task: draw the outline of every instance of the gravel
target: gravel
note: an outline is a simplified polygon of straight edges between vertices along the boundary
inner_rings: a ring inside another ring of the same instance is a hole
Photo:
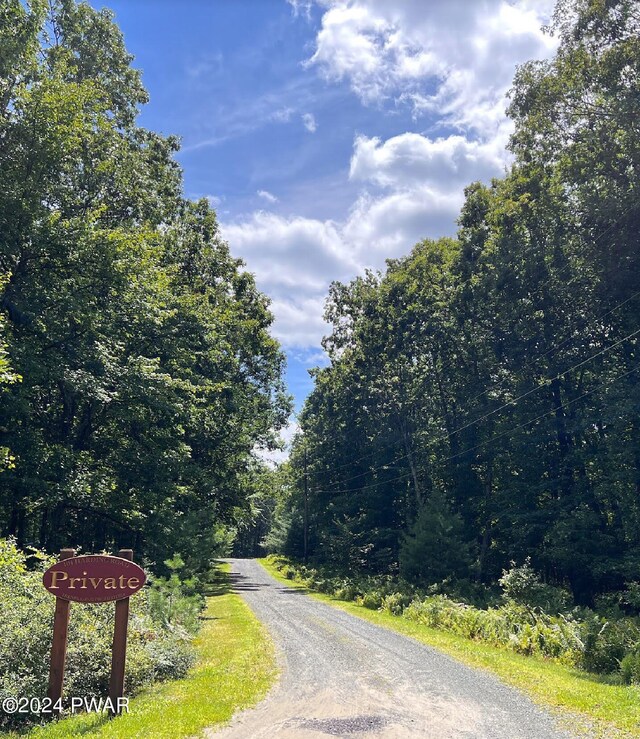
[[[231,563],[234,586],[272,635],[278,649],[282,672],[278,685],[259,706],[239,714],[228,728],[208,735],[228,739],[300,739],[327,736],[352,738],[381,737],[386,739],[463,737],[477,739],[556,739],[573,736],[558,726],[554,717],[536,706],[520,692],[504,685],[489,673],[470,668],[427,646],[312,599],[299,590],[285,586],[275,580],[254,560],[232,559]]]

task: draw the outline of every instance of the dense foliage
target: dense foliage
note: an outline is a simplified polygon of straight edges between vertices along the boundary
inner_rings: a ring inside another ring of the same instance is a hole
[[[159,563],[174,551],[184,551],[192,571],[205,563],[251,508],[246,499],[259,475],[253,449],[272,445],[274,432],[287,418],[289,403],[282,386],[283,355],[268,331],[272,320],[266,299],[219,236],[216,217],[205,199],[193,204],[182,197],[180,170],[173,158],[179,143],[136,125],[137,111],[148,98],[110,14],[70,0],[0,0],[0,384],[0,451],[0,515],[0,532],[51,551],[72,544],[90,552],[127,545]]]
[[[315,371],[315,388],[306,403],[272,535],[272,549],[360,571],[401,574],[425,586],[448,577],[494,585],[512,560],[522,564],[527,556],[546,582],[568,588],[578,605],[592,605],[600,594],[624,590],[640,573],[640,253],[640,8],[634,0],[561,0],[552,26],[561,43],[552,61],[526,63],[517,73],[511,95],[513,165],[503,179],[467,187],[456,239],[424,240],[404,259],[389,260],[385,274],[370,274],[331,288],[326,315],[334,328],[325,340],[330,366]]]
[[[52,629],[55,600],[42,586],[42,571],[54,561],[36,549],[27,557],[12,540],[0,539],[0,618],[3,624],[0,636],[0,698],[30,696],[43,698],[47,692]],[[176,586],[169,592],[157,581],[151,593],[146,589],[131,598],[127,653],[127,693],[135,693],[144,685],[156,681],[183,676],[194,661],[196,655],[189,641],[200,625],[197,618],[203,602],[184,595]],[[113,603],[91,604],[73,603],[65,675],[66,695],[102,698],[107,695],[110,675],[114,611]],[[3,714],[0,718],[0,727],[20,722],[37,720],[37,715],[29,713]],[[158,601],[173,598],[173,618],[169,623],[165,620]]]

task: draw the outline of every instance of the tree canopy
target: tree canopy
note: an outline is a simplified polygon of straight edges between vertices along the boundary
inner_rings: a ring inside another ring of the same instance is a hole
[[[10,449],[12,467],[0,472],[0,529],[24,544],[33,543],[49,549],[72,544],[91,550],[128,544],[158,561],[179,550],[196,562],[208,559],[226,528],[235,526],[246,515],[257,463],[254,449],[274,445],[274,433],[286,420],[290,405],[282,382],[283,354],[269,332],[272,319],[267,300],[221,238],[215,214],[206,200],[191,202],[183,197],[181,171],[174,158],[179,142],[140,127],[135,119],[148,96],[111,14],[71,0],[0,0],[0,301],[2,308],[0,374],[3,382],[19,375],[20,381],[3,384],[0,396],[0,446]]]
[[[315,387],[301,415],[301,432],[292,456],[288,525],[300,528],[305,477],[309,486],[309,557],[371,571],[399,571],[426,582],[442,580],[444,561],[457,576],[494,584],[511,561],[524,562],[527,556],[548,581],[570,586],[578,603],[637,579],[640,562],[640,282],[640,200],[640,10],[633,0],[560,0],[551,29],[561,41],[553,60],[524,64],[516,74],[508,111],[516,127],[510,143],[514,161],[505,178],[467,186],[456,239],[423,240],[403,259],[389,260],[386,271],[332,286],[325,315],[334,328],[324,342],[331,364],[315,371]],[[288,553],[301,555],[300,536],[293,531],[284,539]]]

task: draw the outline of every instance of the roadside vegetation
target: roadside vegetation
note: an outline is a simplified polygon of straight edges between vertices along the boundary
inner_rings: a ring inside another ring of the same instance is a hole
[[[267,571],[282,582],[312,591],[313,596],[376,624],[391,629],[441,650],[471,666],[490,670],[506,682],[526,692],[535,702],[571,712],[564,717],[573,728],[604,737],[640,735],[640,685],[635,681],[628,685],[629,675],[619,669],[599,674],[586,671],[589,664],[603,667],[610,654],[620,649],[621,633],[633,630],[637,636],[638,623],[616,624],[597,618],[600,624],[596,637],[589,621],[580,622],[576,617],[550,617],[540,609],[513,600],[507,583],[502,605],[487,609],[480,609],[441,595],[426,595],[410,589],[406,584],[373,578],[341,577],[276,556],[260,560]],[[522,580],[521,573],[512,573],[510,580]]]
[[[148,737],[163,739],[198,736],[205,728],[226,722],[239,710],[253,705],[259,701],[273,683],[277,674],[274,649],[270,638],[240,596],[230,592],[226,564],[214,571],[205,589],[206,597],[204,610],[199,614],[200,628],[190,643],[192,659],[179,669],[172,666],[162,682],[156,680],[150,685],[139,685],[129,703],[129,713],[113,719],[101,714],[81,714],[34,727],[25,727],[20,733],[8,731],[7,736],[26,736],[36,739],[53,739],[79,736],[141,739]],[[127,678],[127,692],[130,688],[130,668],[135,669],[128,661]],[[168,667],[171,663],[171,655],[165,654]],[[182,610],[187,609],[179,598]]]
[[[42,586],[42,572],[56,560],[37,550],[32,550],[28,556],[18,548],[13,540],[0,539],[0,619],[2,626],[0,637],[0,701],[10,697],[43,699],[47,692],[53,616],[55,600]],[[183,677],[197,659],[193,639],[199,630],[204,599],[200,583],[196,579],[181,580],[178,573],[182,561],[175,557],[167,563],[175,570],[169,579],[149,576],[151,585],[130,598],[130,619],[127,650],[127,694],[135,694],[148,685]],[[66,695],[102,698],[108,695],[114,615],[114,603],[87,604],[72,603],[64,687]],[[30,713],[8,714],[0,710],[0,730],[37,723],[38,715]]]
[[[542,583],[528,563],[505,572],[500,581],[501,593],[485,594],[491,603],[482,608],[463,600],[451,588],[447,594],[443,585],[422,589],[400,579],[387,576],[373,576],[363,577],[332,574],[329,570],[296,564],[284,557],[273,555],[264,560],[283,576],[315,591],[411,621],[491,645],[505,647],[522,655],[535,655],[592,673],[600,673],[626,684],[640,684],[640,616],[628,617],[619,607],[611,606],[605,615],[584,607],[573,606],[567,593]]]

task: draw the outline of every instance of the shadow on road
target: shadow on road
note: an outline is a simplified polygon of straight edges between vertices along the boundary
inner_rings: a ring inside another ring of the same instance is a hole
[[[304,594],[308,592],[306,588],[296,588],[268,583],[255,582],[250,578],[239,573],[230,572],[231,587],[233,591],[239,593],[251,591],[260,591],[271,590],[278,594]]]
[[[307,588],[301,587],[296,588],[287,586],[278,586],[273,589],[280,594],[307,594],[310,592]]]
[[[230,576],[233,592],[239,592],[263,590],[269,587],[269,584],[256,583],[246,576],[238,573],[232,572]]]

